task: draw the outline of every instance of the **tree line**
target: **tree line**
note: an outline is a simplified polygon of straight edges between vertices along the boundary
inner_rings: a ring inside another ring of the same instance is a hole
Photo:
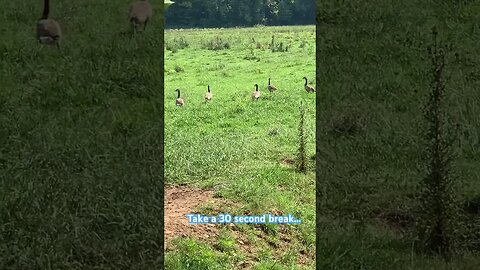
[[[227,27],[263,25],[300,25],[315,24],[315,15],[316,5],[314,0],[213,0],[176,0],[174,4],[170,6],[166,13],[166,28],[196,28]]]

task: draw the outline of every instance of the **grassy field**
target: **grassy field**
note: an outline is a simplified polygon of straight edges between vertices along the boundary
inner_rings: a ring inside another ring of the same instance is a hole
[[[241,225],[225,228],[220,236],[211,243],[203,243],[194,239],[177,240],[175,250],[166,254],[166,269],[244,269],[238,265],[249,258],[242,251],[247,249],[257,250],[252,269],[313,269],[315,244],[315,221],[314,160],[310,159],[315,153],[315,96],[304,91],[304,76],[315,86],[315,28],[311,26],[296,27],[265,27],[226,29],[168,30],[165,34],[165,185],[185,184],[192,187],[214,188],[217,196],[235,203],[238,207],[231,209],[231,214],[291,213],[303,220],[301,225],[269,225],[265,226]],[[306,110],[307,149],[309,172],[305,175],[297,173],[287,162],[295,159],[298,143],[299,108],[302,103]],[[262,230],[262,237],[254,237],[247,248],[234,241],[227,252],[218,248],[227,239],[232,239],[235,230],[244,235],[254,235],[254,231]],[[185,102],[185,107],[175,107],[176,88],[180,89]],[[259,101],[251,102],[251,96],[257,82],[262,95]],[[213,101],[207,104],[202,101],[209,84],[213,94]],[[274,95],[267,91],[268,77],[279,90]],[[275,52],[269,47],[274,35]],[[299,263],[301,254],[305,254],[306,259]],[[283,236],[290,238],[288,242],[283,242]]]
[[[163,123],[162,60],[163,56],[162,5],[155,4],[154,18],[146,32],[135,39],[130,39],[127,16],[129,7],[129,1],[52,1],[51,16],[59,21],[65,35],[61,50],[39,45],[35,38],[35,25],[42,12],[42,1],[12,1],[0,0],[0,30],[2,37],[0,43],[0,269],[161,269],[162,261],[162,163]]]
[[[460,56],[460,64],[447,66],[448,71],[455,70],[447,89],[449,123],[453,126],[459,124],[458,140],[454,147],[458,155],[454,172],[457,177],[457,195],[460,208],[466,203],[480,200],[479,134],[480,122],[480,75],[480,38],[479,19],[480,3],[476,1],[386,1],[373,0],[360,2],[317,1],[319,13],[317,63],[318,80],[317,113],[318,167],[317,184],[318,208],[317,269],[480,269],[480,215],[472,213],[463,218],[463,226],[455,227],[460,235],[459,248],[460,254],[449,263],[436,256],[430,256],[419,251],[415,224],[418,220],[418,186],[425,175],[423,158],[425,147],[421,142],[425,125],[422,108],[427,102],[431,77],[428,73],[431,65],[426,46],[432,43],[431,28],[436,23],[443,43],[453,43]]]

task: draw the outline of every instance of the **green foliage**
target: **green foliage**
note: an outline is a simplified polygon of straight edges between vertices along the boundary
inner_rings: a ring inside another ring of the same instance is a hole
[[[431,89],[429,101],[425,109],[425,118],[428,124],[428,130],[425,135],[428,143],[427,152],[427,174],[424,180],[422,194],[422,209],[423,215],[421,220],[420,237],[429,250],[442,254],[446,259],[450,259],[454,250],[455,240],[454,229],[457,225],[455,219],[458,214],[455,204],[455,185],[452,174],[453,167],[452,163],[455,159],[455,155],[452,151],[452,141],[448,138],[446,118],[447,110],[445,106],[446,85],[449,78],[444,73],[447,63],[446,55],[452,47],[439,45],[438,40],[436,27],[432,28],[433,43],[432,47],[428,47],[432,65],[431,70]]]
[[[271,41],[270,46],[269,46],[272,52],[288,52],[289,46],[290,45],[284,45],[284,43],[282,42],[275,42],[275,38],[276,37],[272,36],[272,40]],[[302,46],[299,47],[303,48]]]
[[[460,6],[454,1],[395,1],[391,0],[345,1],[328,1],[317,1],[317,79],[325,90],[317,93],[317,212],[318,225],[317,256],[318,269],[390,269],[394,270],[477,269],[480,264],[478,253],[480,220],[478,214],[470,213],[457,216],[463,223],[453,229],[459,237],[457,253],[448,263],[439,255],[420,252],[417,227],[420,205],[418,185],[425,176],[424,159],[425,137],[420,128],[426,122],[421,109],[427,102],[430,81],[426,74],[431,66],[425,48],[431,41],[430,27],[436,24],[445,41],[456,44],[456,50],[461,56],[450,81],[444,103],[448,110],[447,126],[459,125],[454,147],[456,154],[454,175],[456,198],[468,207],[480,193],[480,169],[478,161],[480,118],[480,77],[473,75],[480,72],[480,55],[478,21],[480,2],[476,1]]]
[[[251,49],[249,54],[244,57],[243,59],[248,60],[260,61],[260,58],[256,56],[254,49]]]
[[[219,236],[217,247],[220,251],[228,253],[234,253],[236,249],[236,242],[235,238],[230,232],[226,230],[222,230]]]
[[[0,269],[161,269],[163,248],[162,216],[163,186],[162,166],[163,162],[163,99],[161,66],[163,57],[162,20],[155,15],[144,34],[135,39],[130,39],[128,20],[125,14],[129,7],[129,1],[52,1],[51,14],[62,26],[65,36],[60,50],[38,44],[35,38],[35,24],[42,11],[42,1],[23,2],[0,0],[0,33],[0,48]]]
[[[203,47],[204,49],[213,50],[221,50],[230,49],[230,43],[227,41],[222,40],[222,38],[218,36],[214,37],[216,38],[211,39],[204,43],[203,42]]]
[[[212,29],[168,30],[164,34],[167,41],[183,36],[190,46],[176,53],[165,52],[165,71],[173,70],[175,66],[181,66],[186,70],[182,73],[170,72],[165,77],[165,173],[167,184],[186,184],[203,187],[207,183],[215,188],[217,195],[236,204],[231,211],[243,215],[258,215],[271,212],[293,213],[296,217],[302,219],[302,225],[289,226],[268,224],[264,226],[240,225],[223,228],[231,235],[244,240],[243,244],[235,242],[227,235],[212,238],[209,247],[226,255],[229,261],[240,261],[227,269],[245,269],[242,263],[248,262],[253,268],[279,261],[276,265],[285,269],[313,269],[315,199],[313,170],[309,170],[306,175],[297,173],[292,163],[287,163],[283,160],[294,161],[298,145],[298,105],[301,100],[307,110],[304,124],[305,134],[312,134],[315,127],[315,99],[304,91],[302,76],[314,76],[314,26],[290,26],[286,27],[269,27]],[[292,40],[292,47],[288,54],[273,53],[268,49],[257,49],[251,44],[269,44],[272,34],[283,40]],[[304,267],[298,261],[280,262],[283,250],[288,248],[297,256],[303,249],[311,252],[307,255],[303,255]],[[216,40],[217,36],[231,44],[230,49],[210,50],[204,47],[204,41]],[[305,151],[308,157],[315,153],[315,136],[307,135]],[[182,94],[186,105],[182,108],[175,107],[175,88],[184,87]],[[251,96],[256,82],[262,95],[258,102],[251,102]],[[212,90],[213,100],[208,103],[202,102],[208,84]],[[175,256],[178,247],[174,246],[174,250],[166,254],[167,261],[174,257],[181,261],[188,258]],[[279,90],[274,93],[267,91],[268,77]],[[261,61],[243,59],[252,51]],[[264,250],[273,256],[264,259],[258,255]],[[300,40],[309,40],[308,46],[299,49]],[[314,162],[308,160],[307,165],[312,168]],[[288,244],[283,240],[284,236],[289,238]]]
[[[186,41],[184,37],[180,37],[178,38],[174,38],[173,41],[166,42],[165,46],[167,50],[169,50],[173,52],[177,52],[178,50],[187,48],[189,45],[187,41]]]
[[[177,251],[176,251],[165,259],[165,269],[174,270],[226,270],[231,269],[230,267],[231,263],[225,255],[214,251],[213,249],[206,245],[198,242],[192,239],[185,239],[177,242]]]
[[[182,28],[223,27],[243,26],[266,25],[307,25],[315,23],[315,15],[314,10],[316,9],[314,0],[251,0],[247,1],[227,0],[214,0],[210,1],[198,0],[178,0],[169,9],[166,18],[168,27]]]

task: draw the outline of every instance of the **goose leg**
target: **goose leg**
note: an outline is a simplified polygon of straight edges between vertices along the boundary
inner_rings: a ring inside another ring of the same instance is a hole
[[[148,21],[148,18],[144,23],[143,27],[143,31],[145,31]]]
[[[133,23],[132,26],[132,37],[135,37],[136,36],[137,28],[135,23]]]

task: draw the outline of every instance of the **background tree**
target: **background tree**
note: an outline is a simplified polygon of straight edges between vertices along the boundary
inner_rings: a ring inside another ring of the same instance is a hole
[[[212,0],[208,1],[200,0],[178,0],[169,8],[169,12],[166,14],[167,28],[190,28],[252,26],[259,24],[264,25],[303,25],[315,23],[315,2],[312,0],[250,0],[246,1],[230,0]]]

